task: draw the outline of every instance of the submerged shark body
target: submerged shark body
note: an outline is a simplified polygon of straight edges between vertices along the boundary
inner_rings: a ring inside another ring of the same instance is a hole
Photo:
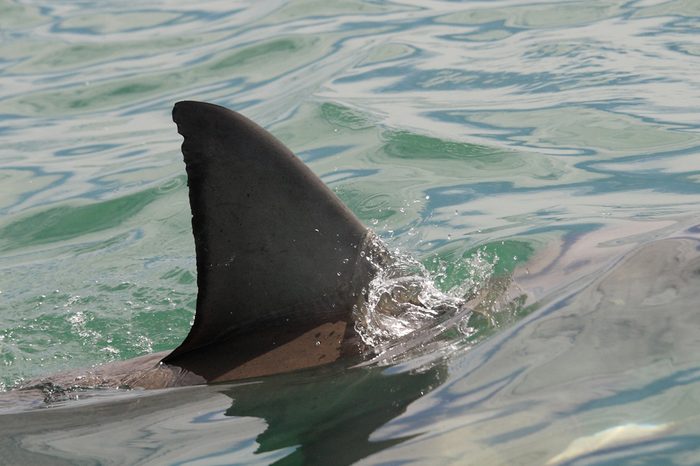
[[[173,110],[173,118],[183,138],[182,151],[186,165],[196,253],[198,296],[194,323],[186,339],[173,352],[153,354],[96,367],[88,371],[62,374],[27,383],[26,387],[106,387],[157,388],[234,380],[296,370],[331,363],[341,358],[357,356],[362,349],[352,321],[353,307],[361,303],[383,252],[373,235],[311,171],[279,141],[261,127],[239,114],[214,104],[186,101],[177,103]]]

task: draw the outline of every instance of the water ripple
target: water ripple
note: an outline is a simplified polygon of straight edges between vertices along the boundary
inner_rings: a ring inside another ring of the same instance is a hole
[[[616,262],[630,245],[684,230],[691,233],[700,215],[700,39],[700,9],[697,1],[474,1],[420,0],[323,2],[312,0],[236,2],[209,0],[188,5],[173,0],[40,3],[11,0],[0,4],[0,284],[0,363],[4,366],[0,387],[24,377],[175,347],[189,327],[195,303],[194,251],[180,145],[170,114],[173,102],[183,99],[207,100],[242,111],[275,134],[306,161],[358,216],[393,246],[413,251],[425,266],[460,263],[481,248],[499,258],[497,275],[518,273],[533,297],[564,289]],[[449,357],[451,380],[430,400],[440,407],[421,410],[422,397],[405,417],[371,434],[391,441],[393,432],[409,447],[440,438],[446,453],[468,447],[474,463],[508,463],[507,451],[493,446],[536,443],[553,458],[571,432],[604,432],[609,426],[589,412],[610,416],[636,388],[608,385],[610,374],[595,374],[597,381],[584,380],[593,395],[581,398],[575,415],[561,385],[533,396],[523,379],[532,378],[557,345],[573,341],[586,319],[573,313],[543,349],[536,338],[511,351],[531,358],[482,383],[468,381],[482,351],[492,351],[484,361],[500,358],[506,344],[496,339],[465,357],[457,347]],[[667,378],[698,364],[675,365],[675,356],[636,387],[674,386],[651,394],[672,400],[649,417],[672,413],[681,391],[697,385]],[[696,437],[686,424],[684,434],[648,445],[663,448]],[[405,364],[412,370],[444,357],[425,354]],[[387,461],[416,461],[416,454],[396,449]],[[458,283],[467,271],[446,267],[445,282]],[[529,421],[545,405],[552,416]],[[537,318],[554,320],[555,308]],[[682,318],[668,310],[660,320]],[[600,455],[631,454],[621,448]],[[514,425],[499,430],[499,417]],[[512,403],[493,404],[509,396]]]

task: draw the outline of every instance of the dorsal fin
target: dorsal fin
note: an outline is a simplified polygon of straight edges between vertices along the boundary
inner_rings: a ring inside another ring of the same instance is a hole
[[[369,232],[324,183],[280,142],[265,130],[243,116],[220,106],[200,102],[185,101],[176,103],[172,116],[184,140],[182,147],[187,172],[196,252],[198,294],[195,321],[188,336],[179,347],[164,359],[165,363],[179,365],[192,351],[202,353],[202,348],[239,337],[251,344],[250,336],[273,327],[298,328],[300,333],[326,323],[341,321],[348,322],[361,290],[371,279],[369,269],[360,262],[360,251]],[[272,336],[266,344],[276,346],[278,337]],[[259,348],[256,354],[263,354],[266,348]]]

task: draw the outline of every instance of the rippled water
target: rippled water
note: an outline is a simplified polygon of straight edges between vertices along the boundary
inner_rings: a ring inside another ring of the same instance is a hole
[[[0,416],[0,458],[12,464],[54,463],[226,464],[231,463],[328,464],[398,462],[476,464],[697,464],[700,453],[697,400],[700,395],[700,331],[697,244],[700,232],[700,5],[697,1],[555,2],[486,1],[204,2],[20,2],[0,1],[0,381],[6,388],[23,379],[175,347],[188,332],[196,301],[194,253],[180,143],[169,113],[175,100],[207,100],[245,113],[289,145],[387,243],[419,259],[444,291],[473,279],[477,253],[488,260],[498,283],[476,297],[478,339],[454,337],[359,368],[330,367],[243,384],[97,397],[42,410]]]

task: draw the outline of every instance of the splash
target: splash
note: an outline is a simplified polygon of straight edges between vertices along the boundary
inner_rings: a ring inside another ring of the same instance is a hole
[[[366,258],[372,265],[375,271],[375,277],[363,291],[366,299],[354,308],[355,329],[365,345],[376,354],[382,353],[389,345],[421,330],[442,325],[448,322],[463,336],[470,336],[475,330],[469,324],[469,318],[474,310],[474,301],[482,294],[484,288],[492,277],[498,256],[490,257],[480,250],[459,264],[450,264],[451,268],[463,268],[468,271],[464,280],[448,289],[444,289],[448,273],[448,265],[440,261],[436,262],[437,268],[432,272],[421,262],[397,249],[390,253],[380,239],[372,235]]]

